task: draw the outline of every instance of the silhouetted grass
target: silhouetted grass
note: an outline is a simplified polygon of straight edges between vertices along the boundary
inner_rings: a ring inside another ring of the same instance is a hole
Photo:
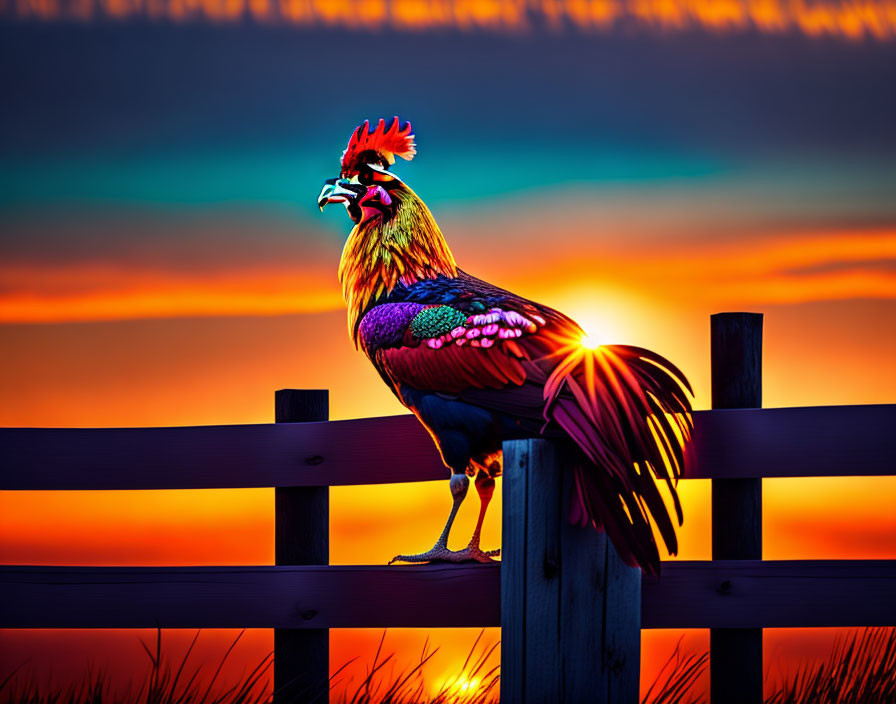
[[[896,700],[896,628],[866,628],[838,641],[828,659],[813,666],[805,666],[798,671],[795,676],[773,695],[766,700],[767,704],[893,704]]]
[[[264,657],[239,683],[213,691],[222,669],[244,632],[240,633],[224,653],[210,681],[204,688],[198,680],[202,665],[188,666],[188,661],[199,636],[198,631],[176,669],[163,656],[161,630],[157,630],[157,636],[154,650],[141,640],[141,644],[149,657],[150,667],[143,680],[138,684],[131,683],[124,691],[115,691],[104,673],[88,672],[83,681],[56,687],[41,686],[34,678],[16,677],[21,667],[13,671],[0,684],[0,701],[10,704],[109,704],[113,703],[156,704],[261,704],[270,700],[270,693],[265,676],[272,666],[272,653]]]
[[[364,679],[353,689],[346,687],[340,698],[333,700],[339,704],[488,704],[498,701],[499,667],[496,663],[490,666],[489,661],[500,643],[479,646],[484,630],[477,636],[458,674],[446,682],[433,694],[428,692],[423,670],[427,662],[438,652],[438,648],[430,650],[428,637],[417,662],[387,677],[381,673],[387,664],[394,661],[394,653],[381,657],[385,634],[385,630],[377,651]],[[339,683],[336,679],[338,672],[331,678],[331,690]]]
[[[143,644],[149,658],[149,670],[139,685],[132,684],[124,692],[114,691],[105,673],[89,671],[82,682],[54,688],[41,687],[32,679],[23,678],[18,668],[0,681],[0,702],[14,704],[264,704],[272,699],[267,677],[272,664],[272,654],[266,655],[240,683],[212,691],[227,660],[243,633],[235,639],[222,657],[210,681],[202,687],[198,681],[201,667],[187,664],[199,636],[199,632],[176,667],[163,658],[161,632],[157,633],[155,649]],[[357,684],[342,682],[343,672],[354,660],[347,662],[330,677],[331,691],[342,684],[341,693],[332,700],[338,704],[492,704],[499,701],[499,669],[492,661],[499,643],[480,644],[484,631],[479,634],[457,675],[434,692],[425,679],[424,668],[439,649],[430,649],[428,638],[417,661],[395,672],[395,653],[383,655],[385,633],[363,679]],[[896,700],[896,629],[871,628],[855,631],[837,643],[826,661],[800,668],[793,678],[765,700],[767,704],[893,704]],[[696,704],[706,699],[693,692],[694,685],[708,667],[708,653],[682,655],[679,643],[642,700],[642,704]]]
[[[705,672],[709,659],[709,653],[698,654],[692,653],[685,656],[680,653],[681,638],[672,654],[663,666],[643,698],[641,704],[697,704],[700,700],[699,696],[694,696],[691,691],[699,677]]]

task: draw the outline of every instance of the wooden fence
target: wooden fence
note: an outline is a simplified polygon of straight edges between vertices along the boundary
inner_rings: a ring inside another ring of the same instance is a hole
[[[562,452],[557,441],[536,439],[505,443],[503,563],[490,565],[328,566],[328,486],[438,480],[448,476],[427,434],[412,416],[327,422],[327,392],[278,391],[275,424],[137,429],[0,429],[0,490],[171,489],[276,487],[276,566],[235,567],[0,567],[0,628],[275,628],[275,685],[277,701],[307,701],[326,697],[328,629],[351,627],[447,627],[502,626],[502,697],[506,703],[544,701],[637,701],[638,628],[711,628],[713,702],[761,702],[762,627],[896,626],[896,560],[761,560],[761,477],[886,476],[896,473],[896,405],[762,409],[734,408],[695,412],[696,464],[686,479],[713,479],[713,561],[667,561],[661,579],[639,585],[594,531],[571,535],[562,515]],[[746,314],[713,315],[713,406],[757,405],[761,320]]]

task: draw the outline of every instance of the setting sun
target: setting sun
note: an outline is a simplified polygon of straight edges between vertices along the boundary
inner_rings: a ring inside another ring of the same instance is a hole
[[[462,675],[459,677],[450,679],[445,681],[439,689],[439,693],[446,696],[459,697],[475,693],[479,688],[482,680],[478,677],[468,678]]]
[[[580,342],[583,347],[587,349],[593,350],[597,349],[602,345],[596,335],[586,332],[582,337]]]

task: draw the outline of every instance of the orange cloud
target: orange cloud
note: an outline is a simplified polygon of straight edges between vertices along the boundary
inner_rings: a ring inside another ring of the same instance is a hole
[[[739,301],[758,305],[858,298],[896,299],[896,230],[886,229],[877,231],[839,231],[779,236],[720,245],[702,244],[697,251],[665,252],[659,257],[647,255],[645,263],[630,262],[636,276],[643,274],[660,283],[692,284],[684,288],[689,294],[726,304]],[[880,270],[869,263],[890,260],[894,265],[891,270]]]
[[[567,216],[512,212],[501,216],[500,233],[495,233],[495,215],[469,221],[446,217],[446,228],[459,262],[466,269],[525,294],[537,285],[540,296],[557,297],[559,289],[596,284],[627,291],[638,297],[695,306],[769,305],[864,298],[887,300],[896,298],[896,229],[889,227],[869,229],[846,228],[810,231],[760,226],[735,238],[690,237],[670,225],[626,224],[624,218],[600,223],[582,221],[582,213]],[[88,254],[73,253],[67,258],[48,258],[41,252],[19,252],[0,264],[0,323],[54,322],[198,316],[273,315],[340,310],[344,306],[335,273],[339,254],[337,239],[325,244],[311,232],[282,232],[253,225],[245,228],[253,237],[223,227],[216,238],[216,222],[205,222],[178,238],[164,238],[152,229],[126,242],[105,237],[92,244]],[[551,239],[533,236],[532,231],[552,231]]]
[[[160,270],[123,269],[112,264],[88,265],[73,263],[43,267],[32,266],[0,271],[0,283],[7,291],[0,294],[0,323],[92,321],[168,317],[239,315],[276,315],[332,310],[343,304],[335,275],[319,269],[281,270],[274,269],[233,271],[210,273],[185,273]]]
[[[659,301],[674,301],[682,307],[760,306],[863,298],[889,300],[896,298],[896,229],[823,231],[812,233],[780,231],[734,239],[646,239],[644,233],[611,225],[570,234],[547,241],[532,243],[500,256],[471,248],[469,254],[479,267],[473,270],[491,276],[507,287],[531,290],[533,278],[551,280],[571,288],[591,285],[628,291],[634,296]],[[560,239],[570,244],[559,252],[554,243]],[[531,261],[539,261],[538,269],[532,269]]]
[[[300,221],[277,219],[265,213],[234,213],[223,210],[172,215],[149,212],[57,218],[34,214],[8,225],[12,237],[3,243],[5,251],[0,266],[0,323],[93,321],[171,317],[235,315],[275,315],[333,310],[343,304],[335,270],[342,241]]]
[[[95,4],[87,0],[8,0],[0,5],[0,13],[47,20],[70,18],[88,20],[95,16],[121,18],[140,16],[181,21],[199,18],[230,23],[251,16],[254,20],[312,26],[375,30],[387,28],[409,31],[450,28],[462,30],[483,29],[519,33],[543,25],[556,29],[571,27],[587,31],[607,31],[617,27],[634,27],[662,32],[698,29],[713,33],[756,31],[769,34],[795,32],[811,37],[829,36],[857,40],[867,37],[888,41],[896,37],[896,4],[890,0],[853,0],[849,2],[809,2],[802,0],[559,0],[293,0],[103,0]]]

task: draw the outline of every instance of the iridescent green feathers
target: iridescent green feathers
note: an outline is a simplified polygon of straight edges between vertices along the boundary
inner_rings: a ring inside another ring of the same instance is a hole
[[[412,320],[410,324],[410,330],[414,337],[418,339],[436,338],[464,327],[467,321],[467,315],[447,305],[439,305],[422,309]]]

